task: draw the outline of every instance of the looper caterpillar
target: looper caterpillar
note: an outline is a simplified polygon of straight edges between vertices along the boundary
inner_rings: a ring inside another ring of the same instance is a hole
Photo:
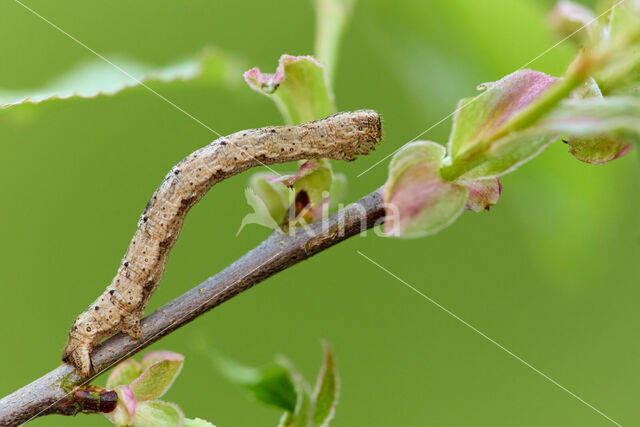
[[[179,235],[187,213],[206,193],[215,184],[252,167],[315,158],[327,158],[351,161],[359,154],[367,154],[381,138],[381,124],[379,115],[370,109],[340,113],[324,119],[295,126],[284,126],[245,130],[218,139],[188,156],[171,169],[153,195],[142,214],[133,238],[115,277],[102,295],[74,320],[62,357],[63,361],[73,363],[84,377],[91,373],[90,351],[104,338],[121,331],[136,339],[141,336],[140,320],[150,297],[156,289],[163,275],[168,255]]]

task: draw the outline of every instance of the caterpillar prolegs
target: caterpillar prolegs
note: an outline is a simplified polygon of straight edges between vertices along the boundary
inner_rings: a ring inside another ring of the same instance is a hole
[[[73,363],[84,377],[91,373],[90,353],[101,340],[120,331],[136,339],[141,336],[140,320],[149,299],[157,287],[163,275],[168,255],[178,237],[187,213],[207,192],[216,183],[256,166],[316,158],[327,158],[351,161],[359,154],[367,154],[381,138],[381,122],[378,114],[370,109],[340,113],[321,120],[294,126],[267,127],[242,131],[218,139],[191,154],[171,169],[153,195],[142,214],[133,238],[115,277],[102,295],[74,320],[63,355],[63,361]]]

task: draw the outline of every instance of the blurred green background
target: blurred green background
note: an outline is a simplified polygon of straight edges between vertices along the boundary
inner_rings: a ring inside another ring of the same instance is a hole
[[[532,162],[504,178],[501,202],[487,214],[466,213],[451,227],[430,238],[409,241],[384,239],[371,234],[351,239],[272,278],[191,323],[153,346],[186,354],[183,372],[164,399],[177,402],[189,417],[204,417],[220,427],[275,426],[281,413],[247,400],[243,391],[223,379],[214,369],[205,348],[220,349],[243,363],[261,365],[284,353],[312,380],[321,364],[321,337],[332,343],[343,383],[334,426],[599,426],[611,423],[357,254],[364,253],[623,425],[640,425],[639,313],[640,175],[637,152],[604,166],[588,166],[569,157],[563,144],[555,144]],[[213,134],[145,89],[135,88],[112,97],[22,106],[0,111],[0,298],[0,395],[6,395],[57,366],[71,321],[110,283],[147,199],[170,167],[187,154],[215,138]],[[378,151],[351,164],[334,163],[335,169],[349,175],[349,200],[355,200],[385,182],[387,161],[357,179],[356,175],[454,110],[458,98],[474,95],[477,83],[496,80],[528,62],[556,42],[543,21],[552,1],[516,0],[395,1],[361,0],[346,31],[334,86],[339,110],[374,108],[383,116],[385,138]],[[312,53],[314,20],[311,1],[127,1],[93,2],[30,0],[26,4],[104,56],[122,55],[159,66],[197,54],[204,46],[216,46],[267,72],[275,69],[279,55]],[[171,255],[162,285],[151,300],[151,311],[225,267],[266,237],[269,230],[251,225],[235,238],[242,217],[250,211],[242,194],[249,175],[243,174],[218,186],[193,210]],[[26,89],[40,86],[94,56],[13,1],[0,3],[1,88]],[[229,86],[194,83],[157,84],[152,87],[221,134],[282,122],[272,102],[246,88],[239,73]],[[573,55],[575,46],[565,42],[531,64],[530,68],[560,75]],[[101,416],[47,417],[31,422],[43,426],[108,425]],[[421,138],[446,142],[449,120]]]

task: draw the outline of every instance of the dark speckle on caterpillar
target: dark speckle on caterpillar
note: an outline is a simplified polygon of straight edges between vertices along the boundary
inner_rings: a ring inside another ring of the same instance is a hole
[[[381,124],[379,115],[371,110],[339,113],[324,119],[295,126],[269,127],[242,131],[216,140],[188,156],[170,170],[146,206],[139,220],[136,232],[114,279],[102,295],[74,320],[63,355],[63,361],[73,363],[84,377],[91,374],[90,352],[104,338],[121,331],[136,339],[141,336],[140,319],[152,294],[156,289],[163,275],[168,255],[178,237],[187,213],[207,192],[216,183],[256,166],[316,158],[327,158],[350,161],[354,160],[356,155],[367,154],[381,139]]]

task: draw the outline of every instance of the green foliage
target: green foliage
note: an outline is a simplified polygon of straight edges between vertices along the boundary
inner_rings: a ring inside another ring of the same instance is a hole
[[[257,67],[245,72],[244,77],[251,88],[272,98],[280,111],[286,123],[295,124],[321,119],[336,112],[334,97],[329,80],[333,75],[341,36],[356,0],[315,0],[316,18],[316,57],[282,55],[275,74],[262,73]],[[278,216],[265,217],[266,212],[259,200],[264,201],[270,214],[273,210],[272,188],[252,188],[253,194],[245,193],[248,203],[254,208],[255,212],[244,217],[241,228],[248,223],[255,223],[285,230],[290,227],[309,223],[328,213],[328,208],[336,205],[340,195],[334,192],[333,173],[329,159],[302,161],[298,174],[281,177],[277,180],[293,190],[293,199],[284,209],[290,212],[285,221],[280,214],[283,208],[279,204],[276,209]],[[347,182],[342,176],[337,183],[335,189],[343,194]]]
[[[407,237],[417,237],[432,234],[449,225],[459,216],[465,205],[467,193],[464,187],[456,183],[445,181],[440,175],[440,169],[445,156],[445,148],[438,144],[428,141],[418,141],[404,146],[393,158],[389,167],[389,179],[385,185],[384,194],[384,200],[388,205],[385,223],[385,232],[389,235]]]
[[[180,409],[176,404],[156,400],[143,402],[137,406],[133,422],[134,426],[156,427],[177,426],[182,426],[184,423],[184,415]]]
[[[339,47],[341,39],[347,23],[349,19],[356,0],[314,0],[314,4],[316,12],[315,57],[326,66],[328,76],[332,82],[334,77]]]
[[[293,192],[286,187],[276,181],[276,175],[270,172],[262,172],[253,175],[249,181],[249,185],[245,190],[245,198],[247,203],[253,208],[254,212],[248,214],[243,217],[241,225],[236,234],[237,236],[247,224],[256,224],[275,229],[279,229],[280,225],[283,221],[290,205],[293,201]]]
[[[213,424],[205,420],[199,418],[191,419],[185,418],[184,423],[184,427],[215,427]]]
[[[397,77],[396,79],[387,81],[387,80],[384,81],[385,85],[379,85],[376,89],[376,95],[369,95],[368,101],[373,103],[378,102],[387,109],[388,113],[387,119],[387,123],[391,124],[393,123],[396,128],[403,126],[400,124],[405,123],[415,125],[417,120],[411,116],[413,115],[423,114],[417,123],[422,123],[427,117],[434,120],[439,117],[429,117],[428,114],[433,114],[433,110],[428,110],[424,107],[420,108],[420,106],[411,100],[411,95],[413,95],[417,98],[425,98],[424,93],[419,91],[412,87],[413,91],[407,91],[402,88],[402,84],[405,82],[410,82],[412,70],[407,67],[402,68],[394,64],[395,70],[391,73],[383,67],[378,68],[381,76],[387,77],[390,75]],[[371,25],[375,22],[376,23],[381,22],[389,26],[392,30],[385,29],[385,30],[380,29],[380,39],[389,36],[393,36],[398,37],[399,40],[405,40],[408,38],[402,39],[397,35],[400,34],[409,35],[408,39],[412,40],[416,39],[418,40],[416,44],[420,47],[419,51],[422,55],[429,56],[429,73],[431,74],[433,70],[437,70],[438,61],[442,61],[442,53],[437,51],[439,44],[434,41],[419,39],[425,34],[429,34],[427,27],[430,27],[437,31],[449,30],[441,25],[442,26],[434,25],[423,25],[422,21],[420,24],[421,28],[411,29],[411,19],[409,19],[414,11],[419,9],[419,6],[397,5],[393,8],[389,7],[388,14],[385,10],[386,6],[382,6],[379,4],[375,5],[371,5],[367,5],[367,7],[371,6],[371,9],[378,8],[370,12],[368,10],[361,20],[361,26],[366,27],[366,25]],[[518,44],[518,49],[513,49],[496,43],[492,44],[496,47],[489,46],[491,45],[484,46],[482,40],[476,41],[481,38],[484,34],[495,34],[491,31],[483,32],[483,33],[482,34],[478,33],[478,37],[468,38],[469,45],[475,46],[478,50],[482,50],[482,52],[499,49],[500,53],[499,57],[488,57],[487,63],[492,64],[482,66],[472,57],[473,49],[469,48],[469,56],[464,58],[469,59],[469,65],[465,64],[465,70],[470,74],[481,72],[484,73],[493,73],[500,69],[499,65],[494,64],[508,64],[510,66],[519,64],[511,63],[508,60],[510,55],[518,59],[519,60],[522,52],[521,48],[521,44]],[[572,154],[583,158],[584,159],[597,159],[596,153],[592,149],[599,148],[604,148],[601,144],[597,142],[597,138],[602,138],[598,136],[594,137],[596,139],[588,139],[585,146],[582,141],[579,141],[575,138],[580,138],[580,126],[576,126],[575,129],[578,132],[574,138],[568,140],[571,146]],[[59,147],[57,150],[65,154],[58,154],[57,157],[51,154],[51,159],[53,159],[57,162],[66,159],[68,156],[68,151],[73,151],[77,149],[79,151],[85,149],[84,140],[82,145],[78,144],[74,146],[72,142],[67,143],[66,137],[69,133],[65,131],[60,139],[56,141],[55,134],[51,135],[44,135],[48,138],[51,137],[51,142]],[[461,32],[466,31],[472,31],[473,27],[469,25],[476,21],[482,23],[483,27],[487,24],[480,18],[471,19],[460,14],[456,16],[455,23],[460,23],[458,28],[454,26],[451,30],[451,39],[454,39],[457,31]],[[160,154],[136,152],[135,150],[131,150],[131,146],[123,145],[114,145],[114,149],[117,147],[129,155],[139,155],[140,157],[145,159],[145,162],[152,162],[155,154],[157,162],[167,162],[172,160],[167,157],[164,157]],[[70,120],[64,121],[64,114],[62,117],[61,126],[67,126],[71,127],[78,123],[91,117],[91,113],[87,113],[81,108],[74,108],[70,107],[71,114],[77,114],[77,117],[73,117],[73,120]],[[594,195],[591,197],[596,197],[599,193],[588,186],[588,182],[595,182],[604,175],[598,175],[594,180],[578,184],[577,182],[573,188],[577,189],[576,194],[582,194],[582,201],[586,203],[589,198],[584,196],[586,193]],[[527,246],[527,242],[531,246],[535,246],[538,241],[537,246],[541,246],[539,242],[544,240],[544,236],[540,237],[536,236],[536,238],[529,241],[527,240],[526,236],[520,236],[521,242],[519,242],[525,249],[535,253],[531,256],[537,257],[539,262],[540,255],[539,255],[538,251]],[[507,9],[513,14],[509,18],[516,22],[513,18],[517,15],[513,11],[522,10],[531,10],[521,5],[525,3],[514,2],[514,4],[504,5],[500,5],[500,9]],[[581,250],[577,244],[572,248],[576,250],[572,254],[564,253],[562,257],[556,257],[561,258],[564,264],[566,261],[565,257],[576,256],[574,257],[588,256],[591,252],[587,253],[584,249]],[[28,141],[34,135],[39,135],[33,129],[25,125],[23,121],[18,123],[22,126],[25,126],[24,135],[27,135],[21,138],[16,138],[19,142]],[[544,267],[536,266],[536,273],[543,270],[546,268],[548,272],[539,274],[545,274],[549,277],[556,279],[558,271],[556,271],[556,275],[552,274],[554,268],[553,266],[553,262],[547,262]],[[586,300],[589,295],[595,295],[595,293],[589,294],[589,285],[593,287],[597,280],[598,279],[594,279],[590,282],[586,281],[580,284],[585,286],[581,288],[581,292],[583,292],[580,297]],[[368,34],[371,38],[367,37],[364,44],[362,40],[354,40],[352,50],[357,48],[364,49],[369,45],[375,36],[369,32]],[[526,47],[522,45],[522,49],[536,49],[543,43],[534,41],[532,36],[528,34],[527,37],[531,40],[527,40]],[[372,64],[375,64],[375,58],[377,58],[377,50],[384,51],[385,61],[390,49],[382,47],[376,47],[376,51],[372,50],[368,53],[372,58]],[[440,18],[443,16],[443,11],[447,12],[450,9],[455,12],[456,4],[452,3],[449,5],[440,7],[443,10],[435,11],[433,15]],[[209,114],[215,114],[205,108],[206,105],[211,104],[215,104],[227,98],[220,96],[220,98],[213,98],[207,99],[207,102],[203,104],[201,108]],[[474,12],[474,16],[485,16],[488,18],[493,11],[492,7],[495,8],[495,3],[494,6],[489,5],[489,7]],[[603,206],[601,206],[597,214],[593,213],[593,218],[607,219],[607,212],[611,211]],[[451,75],[447,74],[447,77],[451,77],[452,82],[464,81],[467,84],[469,79],[467,75],[459,76],[458,77],[453,71]],[[400,45],[402,44],[397,44],[393,47],[399,52],[398,57],[404,57],[408,56],[403,51],[410,49],[410,46]],[[605,91],[614,92],[620,89],[616,86],[607,84],[606,79],[601,79],[600,82],[602,84]],[[398,249],[397,254],[398,259],[402,259],[404,257],[410,256],[416,247],[411,246],[412,249],[407,251]],[[362,408],[358,408],[354,403],[354,411],[349,415],[352,419],[356,416],[366,416]],[[587,227],[589,223],[589,219],[577,218],[571,218],[571,223],[580,224]],[[394,117],[393,99],[397,98],[401,101],[396,100],[396,111],[400,110],[399,106],[403,107],[402,113],[402,117]],[[446,265],[446,260],[444,256],[438,259],[437,254],[429,254],[433,257],[431,259],[434,264],[441,262]],[[446,105],[445,101],[439,100],[437,102],[431,98],[429,98],[428,103],[430,104],[428,108],[433,108],[437,104]],[[18,168],[14,170],[9,169],[7,173],[12,172],[10,173],[16,176],[21,175],[24,179],[28,179],[27,175],[22,175],[22,171]],[[633,120],[637,120],[632,114],[622,115],[623,119],[618,123],[625,122],[630,122]],[[64,210],[73,209],[74,205],[65,200],[64,202],[60,200],[60,206],[64,207]],[[362,81],[370,85],[380,83],[369,76],[365,76]],[[531,173],[531,175],[540,179],[545,179],[549,172],[546,169],[544,173]],[[414,395],[423,395],[415,391],[428,393],[428,391],[418,389],[423,385],[419,382],[416,383],[414,391]],[[423,79],[426,67],[411,67],[418,71],[414,71],[422,77]],[[522,232],[524,233],[530,230],[531,233],[537,233],[538,231],[534,224],[527,224],[527,230]],[[356,73],[343,77],[343,81],[350,77],[355,79],[363,72],[360,68]],[[556,244],[549,244],[545,246],[545,252],[547,252],[549,247],[552,248],[550,252],[553,253],[553,247],[558,250],[562,247]],[[141,132],[135,133],[132,131],[131,139],[139,137],[143,138],[148,136]],[[607,120],[607,122],[604,126],[605,128],[610,126],[618,128],[621,126],[614,124],[614,120]],[[227,77],[234,74],[229,74],[212,70],[211,75],[218,76],[226,75]],[[66,225],[70,229],[69,233],[73,232],[71,228],[76,226],[76,221],[74,218],[74,221]],[[167,84],[165,83],[157,82],[151,79],[150,83],[154,88],[160,84]],[[234,116],[230,115],[220,114],[216,118],[220,120],[224,117],[226,119]],[[137,122],[131,121],[126,123],[132,129],[137,126]],[[30,223],[32,219],[27,216],[25,219],[25,225],[29,224],[29,228],[34,226]],[[10,116],[8,117],[12,120],[24,120],[26,117]],[[43,128],[43,132],[52,132],[51,126],[47,127],[45,122]],[[249,120],[258,120],[263,117],[257,114],[254,117],[250,116]],[[625,269],[620,268],[620,272],[616,273],[620,275],[619,277],[623,278]],[[105,105],[110,108],[114,105],[123,105],[121,104],[116,103],[112,104],[100,104],[100,106]],[[411,59],[411,61],[419,61],[419,55],[414,55]],[[69,252],[77,249],[76,243],[74,242],[72,247],[70,246]],[[185,268],[184,271],[186,273],[193,270],[191,264],[189,264],[189,268]],[[444,79],[439,80],[440,84],[435,86],[446,86]],[[547,167],[554,164],[551,160],[547,159],[546,162]],[[477,268],[483,268],[482,261],[477,261]],[[562,210],[562,206],[556,206],[557,210],[554,210],[554,214]],[[109,121],[111,117],[118,117],[118,115],[114,114],[104,118]],[[571,175],[571,173],[565,171],[564,176],[581,176],[579,175]],[[34,172],[32,180],[38,180],[38,175]],[[133,176],[135,180],[144,176],[144,172],[140,172],[140,176],[136,179],[134,174]],[[604,179],[613,179],[613,175],[606,175]],[[51,203],[52,209],[52,213],[58,205]],[[522,218],[534,217],[533,213],[529,216],[522,214]],[[579,225],[575,225],[573,231],[579,234],[576,232],[580,227]],[[372,295],[371,299],[371,303],[375,304],[375,295]],[[87,263],[85,268],[89,269],[93,268],[90,263]],[[360,380],[360,381],[366,388],[367,381],[365,380]],[[403,385],[409,389],[413,384],[408,383]],[[563,195],[559,189],[555,197]],[[491,281],[487,281],[483,285],[491,286]],[[451,56],[451,52],[447,50],[446,53],[446,57]],[[7,238],[11,237],[10,230],[7,230]],[[367,390],[363,388],[361,395],[366,394]],[[354,97],[357,92],[357,88],[353,88]],[[10,140],[13,135],[9,135],[4,138]],[[394,258],[390,254],[389,262],[392,262]],[[516,265],[518,257],[514,257],[513,261]],[[611,189],[612,195],[616,191],[623,191],[619,190]],[[137,206],[138,202],[134,201],[130,204]],[[607,147],[606,152],[611,152],[615,151],[608,148]],[[185,420],[185,425],[189,425],[190,420]],[[42,182],[38,182],[37,187],[32,188],[39,188]],[[73,280],[71,277],[69,286],[72,286]],[[477,400],[478,402],[482,402],[481,395]],[[576,335],[575,339],[578,339],[578,331],[575,331]],[[291,31],[287,26],[287,29],[282,31],[290,32]],[[364,32],[366,28],[362,28],[358,31]],[[550,195],[550,200],[553,200],[554,194]],[[577,310],[572,313],[580,315],[580,314]],[[432,5],[428,6],[438,8],[438,5]],[[29,161],[31,167],[31,162],[35,159],[31,158]],[[556,215],[556,220],[562,216],[560,215]],[[356,37],[363,37],[357,33],[356,33]],[[633,127],[625,125],[625,129]],[[85,159],[79,155],[78,155],[78,159]],[[580,259],[580,263],[584,263],[584,259]],[[188,96],[194,96],[189,91]],[[108,232],[110,233],[115,231],[115,228]],[[597,334],[599,332],[594,330],[593,334]],[[541,123],[548,119],[546,116]],[[471,192],[467,201],[468,206]],[[574,415],[571,411],[567,410],[566,413],[571,413]],[[432,14],[430,12],[425,14],[425,16]],[[509,23],[505,22],[505,29]],[[630,52],[627,50],[623,50],[620,52]],[[184,129],[180,128],[180,132],[184,132]],[[162,132],[158,132],[158,136],[161,136]],[[52,221],[54,221],[56,217],[52,216]],[[518,224],[518,220],[514,220],[516,225]],[[21,229],[25,229],[28,227],[18,227]],[[339,260],[335,258],[334,262],[339,262]],[[85,286],[84,279],[81,286]],[[403,398],[401,403],[405,403],[405,399]],[[416,409],[415,413],[419,413],[419,409]],[[561,103],[559,109],[564,107]],[[447,405],[443,403],[442,407],[446,407]],[[462,420],[463,416],[458,414],[458,415]],[[538,212],[536,209],[530,209],[533,211]],[[482,260],[482,255],[477,259]],[[455,45],[454,40],[450,44]],[[601,116],[593,116],[599,119]],[[81,289],[79,284],[77,284],[79,290]],[[42,327],[38,322],[38,328]],[[589,357],[585,352],[585,358]],[[120,202],[121,195],[117,200]],[[483,383],[482,389],[484,389],[485,384]],[[519,36],[514,33],[515,38]],[[7,155],[8,158],[12,158],[12,156]],[[609,158],[605,156],[600,159]],[[621,224],[624,219],[625,218],[621,218]],[[335,175],[334,177],[334,183],[336,182]],[[499,30],[495,30],[497,35]],[[13,151],[9,150],[7,152],[11,153]],[[496,228],[495,232],[500,232]],[[459,244],[463,242],[453,242]],[[441,252],[446,253],[446,249]],[[83,268],[80,264],[78,268]],[[10,311],[10,306],[6,308]],[[242,313],[242,315],[246,315],[248,313]],[[393,368],[390,368],[391,372],[393,372]],[[366,407],[366,403],[361,406]],[[457,57],[461,56],[458,52]],[[100,139],[103,143],[104,138]],[[585,271],[590,271],[592,270],[585,269]],[[633,80],[630,84],[633,86]],[[434,269],[437,275],[437,269]],[[444,411],[444,409],[439,409],[440,411]],[[383,64],[381,61],[378,65]],[[48,169],[42,168],[43,171]],[[445,18],[442,22],[446,22]],[[571,135],[570,131],[567,135]],[[633,137],[633,133],[632,131],[631,137]],[[38,147],[34,145],[34,149]],[[135,166],[131,166],[132,170]],[[131,182],[127,182],[128,186]],[[606,184],[598,184],[602,186]],[[82,225],[78,225],[78,227],[82,227]],[[591,251],[595,254],[595,250]],[[36,294],[33,298],[37,298]],[[433,373],[437,375],[437,371]],[[440,390],[438,390],[438,394],[440,394]],[[473,45],[474,41],[477,44]],[[392,87],[392,90],[387,89]],[[386,101],[383,104],[382,100]],[[37,230],[37,227],[32,229]],[[228,250],[225,246],[225,251]],[[244,116],[243,120],[247,118]],[[544,235],[544,233],[540,233],[539,234]],[[431,377],[430,381],[434,379]],[[558,344],[559,340],[555,343]],[[390,379],[394,380],[395,377]],[[385,18],[377,20],[379,18]],[[452,70],[455,67],[451,67]],[[229,79],[230,82],[233,79]],[[462,87],[465,85],[459,85]],[[385,95],[387,99],[384,99]],[[90,133],[89,136],[93,136]],[[16,152],[20,152],[17,149]],[[131,178],[127,178],[128,181]],[[424,249],[422,246],[420,249]],[[207,256],[210,256],[209,252]],[[311,282],[309,285],[313,285]],[[65,303],[67,297],[65,297]],[[472,383],[470,387],[473,387]],[[576,420],[572,420],[573,423]],[[89,159],[90,161],[94,159]]]
[[[452,165],[450,169],[465,170],[464,177],[469,178],[485,178],[504,174],[532,157],[551,140],[548,136],[520,134],[509,134],[502,138],[496,138],[499,132],[524,109],[555,83],[556,79],[543,73],[527,70],[523,70],[510,74],[497,82],[480,85],[486,91],[475,97],[462,100],[458,105],[457,112],[452,129],[448,147]],[[460,176],[458,171],[453,177]]]
[[[291,211],[288,216],[283,228],[310,223],[316,219],[326,215],[330,196],[333,196],[332,190],[333,186],[333,174],[330,161],[326,159],[313,160],[303,161],[297,174],[282,176],[274,180],[292,189],[295,196],[293,201]],[[336,201],[336,197],[331,199]]]
[[[329,345],[324,341],[325,355],[325,359],[317,380],[313,396],[313,400],[315,403],[315,407],[313,417],[313,422],[314,426],[328,426],[330,422],[333,418],[339,395],[339,383],[337,370],[333,354]]]
[[[411,143],[397,153],[390,166],[385,192],[387,219],[385,229],[389,235],[411,237],[431,234],[452,223],[460,212],[460,199],[470,210],[481,211],[498,202],[501,188],[497,178],[534,157],[550,143],[562,136],[570,146],[570,153],[578,159],[589,163],[600,164],[620,157],[630,150],[633,142],[638,140],[638,125],[640,117],[636,99],[632,97],[602,97],[602,93],[637,89],[640,84],[640,47],[640,11],[628,4],[614,7],[610,19],[583,36],[587,46],[577,54],[564,76],[559,79],[531,70],[518,70],[497,82],[480,85],[486,91],[473,98],[463,99],[458,105],[449,140],[447,158],[443,148],[435,158],[415,153],[416,143]],[[558,30],[571,33],[571,29],[589,21],[589,15],[584,9],[565,4],[556,7],[549,17]],[[438,151],[436,143],[428,143],[434,154]]]
[[[64,74],[54,79],[42,87],[23,90],[0,89],[0,108],[14,107],[26,103],[38,103],[55,100],[70,100],[82,98],[94,98],[100,96],[112,96],[127,89],[139,86],[155,87],[161,84],[166,85],[188,80],[209,85],[231,85],[242,68],[240,61],[233,56],[216,49],[206,49],[194,58],[176,62],[160,68],[125,57],[116,57],[107,62],[99,58],[82,63]]]
[[[313,393],[307,382],[288,360],[281,357],[274,363],[258,368],[242,365],[227,357],[219,356],[215,359],[215,363],[220,371],[231,381],[249,391],[253,398],[259,402],[285,411],[280,420],[278,427],[305,427],[328,426],[333,417],[338,400],[339,380],[334,358],[330,346],[324,342],[325,353],[323,362]]]
[[[249,391],[257,401],[290,412],[294,411],[296,404],[296,393],[293,379],[290,371],[280,364],[272,364],[258,368],[251,367],[240,364],[227,357],[220,356],[217,361],[219,370],[231,381],[242,386]]]
[[[113,389],[121,385],[127,385],[133,382],[137,378],[139,377],[142,372],[142,366],[136,359],[128,359],[116,366],[109,376],[107,381],[106,388],[109,389]]]
[[[450,137],[448,147],[449,154],[454,162],[463,156],[467,152],[475,150],[479,144],[493,140],[502,127],[521,110],[526,107],[558,80],[546,74],[530,70],[522,70],[511,74],[496,82],[481,84],[478,89],[485,89],[481,94],[473,98],[466,98],[459,102]]]
[[[213,425],[201,419],[190,420],[185,418],[183,413],[179,406],[173,403],[157,400],[170,388],[182,369],[184,357],[176,353],[165,351],[147,352],[140,363],[132,359],[122,362],[111,373],[107,381],[107,388],[114,388],[118,396],[118,402],[115,409],[105,415],[115,426],[152,427],[177,426],[208,427]]]
[[[183,357],[168,358],[153,362],[143,371],[141,375],[130,384],[130,386],[137,399],[145,401],[152,400],[159,398],[169,389],[180,372],[183,364]]]
[[[640,98],[627,96],[616,96],[614,97],[593,97],[582,100],[566,100],[535,127],[541,132],[547,132],[562,135],[570,147],[570,154],[582,161],[594,164],[602,164],[620,157],[629,151],[634,143],[640,142]]]
[[[275,73],[271,74],[262,73],[259,68],[254,68],[244,73],[245,80],[251,88],[273,99],[288,124],[298,124],[323,118],[334,113],[335,109],[332,90],[331,90],[324,66],[311,56],[298,56],[282,55]]]
[[[291,226],[309,223],[327,213],[329,204],[337,201],[332,197],[333,174],[329,159],[302,161],[298,173],[274,178],[269,181],[281,183],[293,190],[292,199],[284,199],[286,206],[281,204],[282,200],[275,194],[287,194],[284,189],[276,189],[263,183],[264,174],[250,180],[250,192],[245,193],[248,202],[256,211],[243,219],[241,230],[248,222],[286,230]],[[272,98],[288,124],[297,124],[323,118],[336,112],[332,92],[324,66],[311,56],[294,57],[289,55],[282,55],[275,74],[265,74],[255,67],[244,74],[245,79],[251,88]],[[287,218],[282,215],[283,211],[289,211]],[[338,184],[344,190],[344,180]]]

